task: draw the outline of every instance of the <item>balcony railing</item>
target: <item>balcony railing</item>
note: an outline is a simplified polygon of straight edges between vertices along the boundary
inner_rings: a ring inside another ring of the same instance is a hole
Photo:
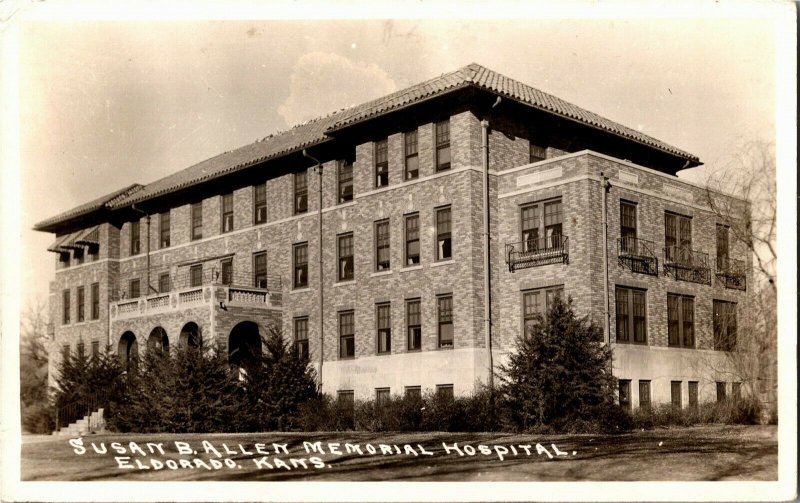
[[[658,276],[658,259],[653,251],[655,249],[654,242],[633,237],[622,237],[617,240],[619,264],[630,269],[632,272],[651,275]]]
[[[721,282],[726,288],[742,290],[746,290],[746,266],[744,261],[735,259],[718,257],[716,261],[716,274],[717,280]]]
[[[693,250],[687,247],[672,245],[664,248],[665,261],[664,262],[664,275],[671,276],[678,280],[711,285],[711,270],[709,266],[709,261],[708,254],[697,250]]]
[[[111,319],[124,319],[152,315],[194,307],[234,306],[241,305],[277,308],[282,305],[281,280],[279,276],[261,275],[257,278],[252,276],[226,274],[224,278],[212,269],[205,274],[191,273],[170,275],[170,282],[158,281],[160,275],[151,273],[151,278],[155,278],[158,286],[170,290],[134,298],[111,300]]]
[[[510,272],[520,269],[560,263],[565,264],[569,263],[568,237],[564,235],[553,235],[553,236],[531,239],[522,242],[506,244],[506,261]]]

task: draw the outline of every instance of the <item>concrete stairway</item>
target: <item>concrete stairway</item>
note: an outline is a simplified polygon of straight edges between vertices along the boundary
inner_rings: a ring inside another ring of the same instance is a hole
[[[99,409],[84,417],[52,433],[53,436],[63,436],[76,437],[104,430],[106,424],[103,416],[104,412],[104,408],[99,408]]]

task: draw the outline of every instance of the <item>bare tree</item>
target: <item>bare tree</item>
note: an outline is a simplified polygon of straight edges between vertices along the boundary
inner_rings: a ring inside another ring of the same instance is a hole
[[[748,307],[740,312],[739,335],[735,350],[729,352],[727,372],[736,374],[735,378],[747,385],[754,396],[759,396],[768,410],[776,405],[777,387],[777,280],[776,273],[777,257],[776,238],[777,194],[774,145],[763,142],[749,142],[736,151],[729,162],[709,175],[706,182],[705,202],[716,215],[718,222],[728,226],[732,246],[741,245],[752,260],[752,271],[747,271]],[[725,197],[720,194],[734,195],[736,199]]]
[[[21,317],[20,336],[20,397],[23,428],[27,431],[34,433],[48,433],[52,428],[52,416],[49,406],[47,338],[47,302],[37,297],[27,305]]]

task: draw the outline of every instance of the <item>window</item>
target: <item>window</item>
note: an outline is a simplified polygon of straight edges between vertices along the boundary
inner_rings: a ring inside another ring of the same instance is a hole
[[[620,246],[620,252],[624,253],[633,254],[637,254],[637,205],[634,203],[620,201],[620,235],[621,239]]]
[[[690,296],[679,295],[675,294],[667,294],[668,307],[668,345],[674,347],[680,347],[693,348],[695,343],[694,338],[694,298]]]
[[[71,307],[70,290],[65,288],[62,293],[62,323],[67,324],[71,323]]]
[[[254,224],[261,224],[267,222],[267,191],[266,182],[254,186]]]
[[[389,220],[384,220],[375,223],[375,235],[376,257],[376,271],[384,271],[390,269],[390,235]]]
[[[354,337],[354,313],[351,311],[347,312],[343,312],[339,314],[340,349],[339,354],[340,358],[352,358],[355,356]]]
[[[234,200],[233,193],[230,193],[222,195],[222,223],[221,232],[224,233],[234,230]]]
[[[622,287],[617,286],[615,291],[616,307],[616,342],[621,343],[631,343],[646,344],[647,340],[646,325],[646,291]]]
[[[671,381],[671,405],[676,408],[682,408],[682,381]]]
[[[639,407],[642,409],[651,409],[651,380],[639,380]]]
[[[140,221],[131,222],[130,239],[130,255],[132,256],[137,255],[141,252],[140,233]]]
[[[170,211],[163,212],[159,216],[160,242],[160,248],[166,248],[170,246]]]
[[[406,301],[407,327],[407,334],[408,342],[407,347],[409,351],[421,350],[421,340],[422,336],[421,325],[421,303],[419,299],[414,299]]]
[[[308,286],[308,243],[300,243],[293,246],[293,288],[304,288]]]
[[[77,266],[84,263],[84,253],[83,249],[76,249],[72,251],[74,252],[73,253],[74,260]]]
[[[630,410],[631,408],[631,380],[619,380],[618,384],[619,390],[619,403],[620,407]]]
[[[547,159],[546,149],[545,147],[537,144],[531,140],[529,143],[529,163],[532,163]]]
[[[544,235],[546,239],[546,246],[551,249],[560,249],[562,246],[562,223],[563,219],[562,210],[562,204],[560,198],[559,200],[544,203]]]
[[[726,383],[717,381],[716,384],[716,396],[717,402],[721,402],[726,400]]]
[[[555,200],[526,205],[521,208],[522,241],[525,251],[531,251],[557,249],[563,248],[562,235],[562,225],[563,219],[561,198]]]
[[[70,345],[68,344],[63,344],[61,352],[62,360],[65,360],[69,358],[70,354]]]
[[[450,169],[451,165],[450,136],[450,125],[449,120],[447,120],[435,123],[435,135],[436,157],[436,171],[438,172]]]
[[[375,172],[375,186],[376,188],[388,186],[389,182],[388,163],[388,139],[384,139],[374,143],[375,152],[374,150]]]
[[[409,180],[418,178],[419,174],[418,138],[418,134],[417,130],[404,133],[405,176],[404,179]]]
[[[353,164],[352,160],[347,159],[339,161],[338,182],[338,201],[340,204],[353,200],[354,196],[353,187]]]
[[[521,215],[522,237],[523,245],[525,251],[536,251],[539,247],[539,223],[539,207],[538,203],[533,205],[526,205],[521,208]]]
[[[192,225],[191,240],[197,240],[203,238],[203,222],[202,205],[202,201],[191,204],[191,221]]]
[[[391,309],[390,304],[386,303],[387,304],[378,304],[376,307],[377,329],[377,350],[378,354],[386,354],[391,352]]]
[[[676,262],[681,263],[685,262],[689,259],[692,242],[691,221],[691,217],[679,215],[671,213],[665,213],[665,232],[666,260],[670,262]]]
[[[254,253],[253,258],[254,286],[257,288],[267,288],[267,256],[266,252]]]
[[[300,214],[308,212],[308,196],[307,173],[305,170],[294,174],[294,214]]]
[[[337,393],[337,400],[344,405],[351,408],[355,406],[354,399],[354,390],[338,390]]]
[[[383,405],[387,404],[390,400],[390,388],[376,388],[376,403],[379,405]]]
[[[405,397],[415,399],[421,399],[421,386],[405,386]]]
[[[436,393],[438,398],[446,400],[454,400],[454,390],[452,384],[443,384],[436,386]]]
[[[300,318],[294,318],[294,325],[295,347],[297,356],[302,359],[307,359],[309,356],[308,323],[308,317],[302,317]]]
[[[166,293],[170,291],[170,278],[169,273],[163,273],[159,275],[158,286],[159,284],[159,293]]]
[[[94,262],[98,260],[99,258],[99,246],[97,245],[91,245],[87,248],[87,252],[89,256],[89,260]]]
[[[354,276],[353,238],[353,233],[338,236],[338,280],[341,281],[353,280]]]
[[[717,270],[723,270],[727,269],[729,254],[729,229],[726,225],[716,224],[716,250]]]
[[[714,349],[722,351],[732,351],[736,348],[737,340],[737,326],[736,303],[714,300],[713,303],[713,321],[714,343]]]
[[[199,264],[190,266],[190,287],[197,287],[202,285],[203,268],[202,264]]]
[[[733,400],[737,400],[737,401],[741,399],[741,382],[733,382],[732,385],[732,391],[731,393]]]
[[[93,359],[99,357],[100,351],[99,345],[99,341],[93,341],[91,344],[91,356]]]
[[[454,344],[453,316],[452,295],[443,296],[437,297],[438,323],[438,344],[439,348],[452,348]]]
[[[405,216],[405,240],[406,244],[405,248],[406,262],[407,266],[415,265],[420,263],[420,250],[419,227],[419,214],[413,214]]]
[[[436,252],[436,260],[444,260],[452,258],[451,228],[451,209],[449,206],[436,210],[436,237],[437,241]]]
[[[688,381],[688,404],[690,408],[698,408],[698,381]]]
[[[64,268],[68,268],[70,265],[70,258],[71,258],[69,253],[59,253],[58,255],[59,267]]]
[[[140,295],[140,279],[133,279],[129,281],[129,298],[138,298]]]
[[[544,317],[547,315],[555,297],[563,298],[563,286],[552,287],[528,291],[523,291],[523,324],[524,336],[528,336],[533,327],[537,321],[537,315]]]
[[[77,288],[77,321],[81,322],[85,321],[85,289],[82,285]]]
[[[91,319],[95,320],[99,319],[100,313],[100,296],[99,283],[93,283],[91,286],[91,301],[92,305],[91,310]]]
[[[77,344],[77,353],[78,355],[82,360],[85,356],[85,345],[82,341]]]
[[[221,284],[230,286],[232,284],[233,276],[233,258],[227,258],[220,261],[221,275]]]

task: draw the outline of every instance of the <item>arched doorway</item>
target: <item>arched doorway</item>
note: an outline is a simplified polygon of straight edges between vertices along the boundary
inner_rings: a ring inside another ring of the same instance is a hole
[[[262,351],[262,343],[258,325],[251,321],[245,321],[237,324],[231,331],[229,336],[228,345],[229,364],[247,372],[248,368],[258,363],[261,357]]]
[[[186,346],[190,347],[199,348],[202,346],[202,335],[199,327],[195,322],[190,322],[185,324],[180,333],[179,340],[179,345],[186,347]]]
[[[169,349],[169,339],[167,333],[163,327],[158,326],[153,329],[148,337],[147,346],[148,351],[157,351],[160,353],[168,353]]]
[[[126,331],[120,338],[118,345],[118,353],[122,367],[127,371],[134,369],[138,360],[138,345],[135,334],[130,331]]]

